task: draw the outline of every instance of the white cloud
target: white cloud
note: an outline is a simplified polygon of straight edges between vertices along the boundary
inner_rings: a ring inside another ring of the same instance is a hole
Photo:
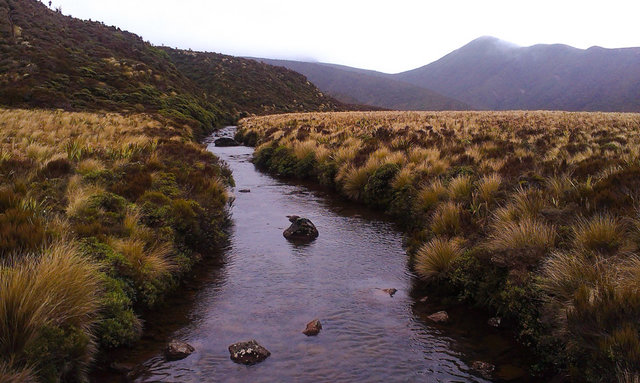
[[[313,57],[318,60],[390,72],[406,70],[427,64],[481,35],[492,35],[524,46],[540,43],[561,43],[583,48],[595,45],[611,47],[640,46],[636,17],[640,12],[640,2],[624,0],[594,1],[561,1],[555,0],[523,1],[504,0],[466,1],[461,0],[419,1],[336,0],[316,1],[292,0],[237,0],[229,1],[183,0],[179,1],[145,0],[53,0],[55,6],[62,6],[63,13],[86,19],[100,20],[138,34],[155,44],[220,52],[229,54],[281,58]]]

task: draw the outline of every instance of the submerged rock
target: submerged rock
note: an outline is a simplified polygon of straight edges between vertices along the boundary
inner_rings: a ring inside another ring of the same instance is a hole
[[[486,379],[490,379],[492,378],[492,374],[495,369],[494,365],[486,362],[480,361],[474,361],[471,366],[472,369],[479,373],[482,377]]]
[[[387,293],[392,297],[398,290],[394,288],[385,288],[387,289],[382,289],[383,292]]]
[[[167,346],[164,353],[166,360],[171,361],[180,360],[185,358],[195,351],[194,347],[193,347],[187,343],[178,341],[173,339]]]
[[[449,321],[449,317],[446,311],[440,311],[435,313],[428,316],[427,318],[435,322],[440,323],[445,323]]]
[[[272,354],[255,340],[251,340],[246,342],[240,342],[230,345],[229,348],[230,356],[231,360],[237,363],[249,365],[261,362]]]
[[[314,224],[308,219],[294,215],[292,216],[287,216],[292,224],[283,233],[284,237],[289,240],[296,241],[310,241],[318,237],[319,233]]]
[[[240,145],[237,141],[232,138],[228,137],[222,137],[220,138],[219,138],[214,141],[214,145],[218,147],[223,147],[240,146]]]
[[[302,333],[308,336],[314,336],[318,334],[322,328],[322,326],[319,320],[318,319],[314,319],[306,325],[306,329]]]

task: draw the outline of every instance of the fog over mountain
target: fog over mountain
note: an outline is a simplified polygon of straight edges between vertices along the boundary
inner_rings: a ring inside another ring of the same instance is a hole
[[[579,111],[640,111],[640,48],[607,49],[599,47],[581,49],[559,44],[545,44],[521,47],[493,37],[481,37],[454,51],[434,62],[416,69],[396,74],[389,74],[346,67],[316,63],[299,63],[286,61],[270,62],[288,67],[305,75],[322,90],[344,101],[366,103],[394,109],[451,109],[467,103],[471,108],[500,110],[517,109],[533,110],[540,109]],[[414,87],[419,87],[430,91],[430,95],[441,95],[460,102],[438,103],[417,102],[419,93]],[[412,93],[404,89],[407,100],[394,96],[398,90],[398,80],[412,86]],[[358,79],[346,82],[345,78]]]

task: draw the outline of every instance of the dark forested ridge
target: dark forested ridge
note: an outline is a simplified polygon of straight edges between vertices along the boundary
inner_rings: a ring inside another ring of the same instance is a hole
[[[302,76],[294,72],[229,56],[178,51],[153,46],[136,35],[98,22],[80,20],[52,10],[36,0],[0,0],[0,104],[15,107],[61,108],[69,110],[106,110],[124,112],[132,111],[158,112],[179,121],[189,122],[205,128],[233,120],[240,112],[267,113],[291,111],[338,110],[344,107],[338,102],[323,95]]]

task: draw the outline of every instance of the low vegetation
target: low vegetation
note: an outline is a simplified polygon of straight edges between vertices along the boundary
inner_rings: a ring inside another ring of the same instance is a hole
[[[545,112],[352,112],[293,114],[242,119],[237,139],[256,146],[255,165],[284,176],[314,179],[341,192],[347,198],[387,212],[403,221],[410,235],[408,240],[415,273],[438,291],[493,311],[515,325],[520,340],[538,353],[540,362],[532,368],[535,373],[567,370],[576,381],[636,381],[640,373],[640,307],[639,270],[640,219],[637,202],[640,195],[640,114],[625,114]]]
[[[142,310],[157,305],[191,267],[224,239],[223,226],[227,219],[227,187],[232,181],[230,172],[211,154],[191,140],[192,133],[184,126],[172,127],[147,115],[102,114],[0,109],[0,381],[18,382],[27,381],[83,381],[97,351],[130,344],[140,338],[142,326],[139,316]]]

